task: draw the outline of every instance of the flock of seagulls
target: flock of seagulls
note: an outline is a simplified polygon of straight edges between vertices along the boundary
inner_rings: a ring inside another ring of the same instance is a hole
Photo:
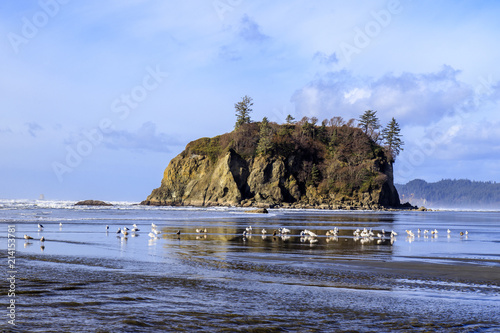
[[[407,236],[406,240],[411,243],[415,240],[415,237],[420,238],[421,236],[425,239],[429,238],[434,239],[438,238],[439,231],[437,229],[431,230],[426,229],[422,230],[418,227],[417,232],[416,236],[415,233],[411,230],[405,230]],[[460,231],[459,234],[462,238],[464,235],[467,240],[469,233],[466,229],[465,233],[464,231]],[[449,229],[447,229],[447,238],[451,238],[452,236],[452,231]]]
[[[370,230],[364,228],[363,230],[357,229],[353,232],[354,240],[356,241],[361,240],[361,244],[374,240],[374,237],[379,238],[379,243],[383,242],[387,236],[391,238],[391,243],[395,240],[396,232],[392,230],[389,234],[383,229],[375,235],[371,228]],[[308,243],[313,244],[318,242],[319,235],[310,230],[304,229],[299,233],[300,241],[304,243]],[[292,232],[289,228],[281,227],[273,231],[273,237],[279,237],[283,240],[288,240],[292,236]],[[340,231],[338,227],[334,227],[334,229],[327,230],[325,234],[327,242],[334,241],[338,241],[339,231]],[[252,227],[250,226],[242,232],[243,242],[252,237]],[[266,229],[261,229],[262,239],[266,238],[268,233]]]
[[[26,240],[25,245],[25,247],[30,244],[31,244],[30,241],[31,240],[35,239],[31,236],[26,234],[24,234],[23,238]],[[46,237],[42,236],[39,241],[40,241],[40,248],[42,252],[43,252],[45,248],[44,244],[45,240],[45,238]],[[44,226],[43,225],[39,223],[38,226],[38,232],[42,232],[44,230]],[[60,227],[62,227],[62,223],[59,223]]]
[[[120,237],[120,234],[126,237],[130,234],[132,236],[130,237],[135,237],[137,236],[137,232],[141,230],[136,226],[138,225],[134,224],[133,225],[132,229],[127,228],[129,227],[118,228],[117,232],[116,230],[116,235],[117,233]],[[109,230],[109,226],[107,224],[106,226],[106,230]],[[130,233],[128,232],[130,231]]]
[[[352,232],[353,238],[355,242],[359,241],[362,245],[376,240],[378,245],[387,241],[392,245],[395,240],[398,233],[393,230],[389,231],[382,230],[378,231],[371,229],[363,228],[362,230],[358,228]],[[406,240],[410,242],[414,241],[415,237],[419,238],[422,236],[425,238],[438,238],[438,229],[430,230],[418,228],[415,234],[412,230],[405,230],[407,236]],[[299,234],[300,242],[313,244],[318,242],[318,237],[323,237],[307,229],[303,229]],[[136,224],[133,224],[131,228],[126,227],[120,228],[116,231],[117,237],[122,237],[126,239],[129,235],[135,238],[140,230]],[[283,240],[288,240],[292,235],[292,230],[285,227],[281,227],[273,231],[272,236],[279,237]],[[338,240],[340,230],[337,226],[332,229],[328,230],[325,234],[327,242]],[[155,223],[151,223],[151,230],[148,234],[151,240],[159,239],[162,232]],[[242,234],[243,242],[252,237],[253,229],[251,225],[245,228]],[[195,228],[196,234],[202,234],[195,239],[207,238],[207,228]],[[264,227],[260,232],[263,240],[267,237],[268,231]],[[459,231],[460,237],[468,238],[469,231]],[[45,248],[44,243],[46,239],[43,235],[40,239],[41,248],[42,252]],[[29,245],[29,241],[35,239],[25,233],[24,238]],[[42,232],[44,228],[43,224],[38,224],[38,232]],[[452,234],[452,230],[446,229],[447,237],[451,238]],[[181,230],[177,230],[176,234],[178,239],[180,239]],[[349,238],[349,234],[344,232],[345,241]],[[107,234],[109,231],[109,225],[104,226]],[[59,223],[60,230],[63,223]]]
[[[396,240],[398,234],[395,230],[387,231],[384,229],[377,231],[365,228],[361,229],[358,228],[352,232],[352,237],[350,237],[349,230],[348,233],[344,232],[342,237],[347,241],[347,239],[352,238],[356,242],[363,244],[376,241],[377,244],[389,243],[392,245]],[[313,244],[318,242],[320,236],[308,229],[304,229],[299,233],[300,241]],[[273,237],[279,237],[283,240],[288,240],[292,235],[291,230],[287,228],[281,227],[278,229],[273,231]],[[327,230],[325,234],[327,242],[334,241],[338,241],[339,233],[340,231],[338,227],[334,227],[334,229]],[[417,229],[417,237],[420,237],[421,234],[427,237],[437,238],[438,233],[438,229],[430,230],[425,230]],[[247,239],[252,237],[252,227],[250,226],[243,231],[242,236],[243,241],[246,241]],[[406,230],[407,237],[406,240],[410,242],[414,240],[415,236],[414,232],[410,230]],[[267,229],[261,229],[262,239],[266,238],[268,233]],[[458,233],[462,236],[468,237],[468,231]],[[448,238],[451,238],[451,230],[447,229]]]

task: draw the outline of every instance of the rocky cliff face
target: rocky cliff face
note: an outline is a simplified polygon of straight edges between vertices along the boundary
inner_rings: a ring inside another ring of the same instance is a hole
[[[216,138],[204,138],[188,144],[185,150],[171,161],[165,171],[160,187],[154,190],[142,204],[151,205],[216,206],[246,206],[267,207],[271,206],[296,207],[345,208],[358,208],[373,209],[391,206],[400,206],[399,197],[393,183],[393,172],[392,165],[381,150],[367,154],[367,158],[358,160],[356,165],[348,166],[352,161],[335,158],[335,147],[330,154],[320,149],[311,155],[295,146],[296,150],[286,153],[280,153],[279,147],[269,154],[256,154],[254,150],[257,139],[248,145],[248,137],[230,133]],[[249,127],[247,135],[258,136],[254,125]],[[293,135],[289,133],[288,138],[293,141]],[[244,137],[243,141],[238,142],[238,137]]]

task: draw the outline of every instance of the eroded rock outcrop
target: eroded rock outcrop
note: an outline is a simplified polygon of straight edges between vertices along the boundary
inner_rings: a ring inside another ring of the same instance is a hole
[[[335,134],[338,139],[340,133],[349,139],[364,140],[360,147],[360,152],[349,146],[350,142],[335,141],[335,145],[326,146],[322,141],[304,140],[298,135],[287,133],[285,144],[293,145],[294,149],[287,150],[277,143],[273,152],[266,154],[257,154],[255,145],[258,141],[258,128],[255,124],[249,124],[242,130],[247,133],[232,132],[215,138],[203,138],[189,143],[184,151],[173,159],[165,170],[161,186],[153,191],[142,204],[149,205],[222,206],[267,207],[277,206],[294,207],[312,207],[332,209],[364,208],[369,209],[400,205],[398,193],[394,186],[392,163],[381,148],[368,140],[360,130],[355,128],[337,128]],[[281,125],[276,125],[276,134]],[[257,138],[251,141],[252,136]]]
[[[114,206],[111,204],[103,201],[97,200],[84,200],[76,203],[75,202],[75,206],[81,205],[86,206]]]

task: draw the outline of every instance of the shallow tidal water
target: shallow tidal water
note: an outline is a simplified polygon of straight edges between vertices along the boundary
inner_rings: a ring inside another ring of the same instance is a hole
[[[303,210],[270,210],[270,214],[248,214],[237,208],[186,208],[144,207],[121,202],[111,207],[74,207],[72,202],[18,201],[0,201],[0,246],[1,270],[7,275],[8,226],[15,226],[16,248],[15,327],[8,323],[8,281],[2,285],[2,319],[0,329],[9,332],[211,332],[416,332],[500,332],[500,212],[370,212]],[[359,228],[373,229],[374,236],[355,238],[352,232]],[[118,228],[131,227],[135,223],[140,230],[126,236],[116,233]],[[299,235],[306,228],[318,235],[313,242]],[[376,236],[383,230],[397,232],[396,238]],[[289,235],[271,235],[282,226],[291,230]],[[157,237],[149,237],[152,222],[161,232]],[[339,228],[338,237],[326,236],[326,232],[335,227]],[[252,230],[245,238],[241,233],[251,226]],[[404,230],[411,230],[415,236],[410,238]],[[24,240],[23,234],[31,235],[33,240]],[[423,232],[438,229],[437,235]],[[38,231],[39,223],[45,227]]]

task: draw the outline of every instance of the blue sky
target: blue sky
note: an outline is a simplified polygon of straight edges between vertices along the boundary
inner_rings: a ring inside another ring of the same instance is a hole
[[[160,183],[165,167],[191,140],[232,131],[234,124],[234,104],[247,94],[254,99],[253,120],[265,117],[281,123],[289,113],[298,119],[307,116],[323,119],[341,115],[344,119],[357,118],[367,109],[376,110],[383,126],[394,116],[401,126],[405,147],[395,163],[395,181],[403,183],[416,178],[432,181],[448,178],[500,181],[500,45],[498,41],[500,3],[493,1],[331,1],[280,0],[274,1],[218,0],[158,1],[132,0],[91,1],[42,0],[38,1],[5,1],[0,4],[0,98],[2,105],[0,116],[0,198],[36,198],[42,193],[49,199],[143,200]]]

